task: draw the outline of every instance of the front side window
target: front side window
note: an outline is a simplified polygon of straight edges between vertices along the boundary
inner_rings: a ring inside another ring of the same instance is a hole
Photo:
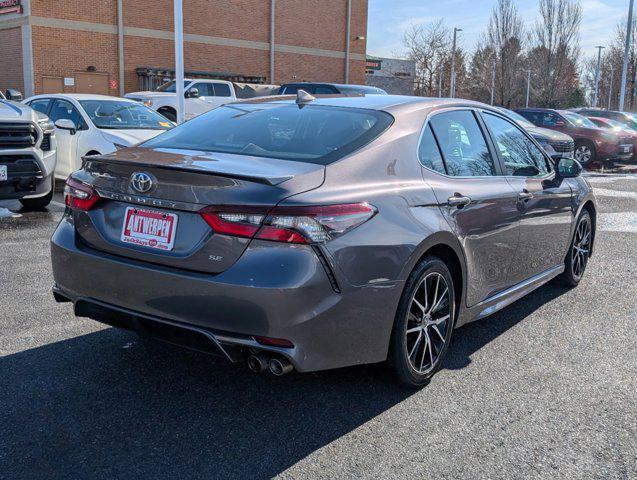
[[[313,105],[307,105],[300,109],[296,104],[284,103],[241,104],[235,103],[214,109],[146,142],[141,146],[149,148],[182,149],[227,153],[259,157],[274,158],[326,165],[354,151],[374,139],[393,123],[393,117],[387,113],[374,110]]]
[[[49,115],[50,119],[54,122],[60,119],[68,119],[72,121],[78,129],[85,129],[86,125],[81,115],[75,106],[67,100],[57,99],[54,102]]]
[[[198,90],[198,93],[200,97],[211,97],[215,95],[214,88],[212,83],[198,82],[200,83],[196,83],[190,88],[194,88]]]
[[[485,113],[483,117],[485,122],[493,137],[505,166],[505,174],[513,176],[541,176],[549,173],[549,164],[540,150],[519,128],[512,123],[502,118],[491,114]]]
[[[167,130],[173,126],[170,122],[151,108],[137,102],[129,102],[113,100],[81,100],[80,104],[95,126],[101,129],[135,129],[158,130]]]
[[[460,110],[436,114],[431,118],[430,124],[441,149],[448,175],[467,177],[496,175],[495,163],[488,149],[485,139],[474,115],[471,111]]]
[[[558,126],[561,120],[559,116],[553,113],[547,112],[546,112],[542,114],[541,113],[542,119],[541,125],[547,127],[553,127]]]
[[[528,111],[523,111],[518,113],[520,114],[520,115],[529,121],[533,124],[537,126],[541,126],[542,124],[542,116],[538,112]]]
[[[50,99],[36,99],[29,103],[29,106],[33,109],[39,112],[46,114],[50,103]]]

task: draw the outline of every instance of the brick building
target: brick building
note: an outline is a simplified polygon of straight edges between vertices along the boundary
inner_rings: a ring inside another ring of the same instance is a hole
[[[0,89],[16,88],[28,96],[35,93],[84,92],[117,95],[140,89],[151,76],[164,78],[171,75],[174,67],[173,0],[0,0],[0,43],[4,52],[0,59]],[[280,84],[289,81],[320,81],[364,84],[367,18],[367,0],[184,0],[184,60],[186,73],[201,77],[222,78]]]

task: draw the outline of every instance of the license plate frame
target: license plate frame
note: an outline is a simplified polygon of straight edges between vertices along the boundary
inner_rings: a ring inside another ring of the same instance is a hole
[[[176,213],[166,212],[145,208],[131,207],[127,207],[124,216],[124,220],[122,224],[120,239],[123,243],[135,245],[161,251],[173,251],[178,223],[178,216]]]

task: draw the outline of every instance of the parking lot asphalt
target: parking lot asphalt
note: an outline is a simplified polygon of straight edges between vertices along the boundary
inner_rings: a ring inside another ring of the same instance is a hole
[[[230,365],[203,355],[161,344],[143,343],[133,334],[74,317],[70,305],[53,302],[48,240],[63,210],[59,193],[46,212],[22,212],[17,202],[0,202],[0,479],[259,478],[515,478],[637,479],[637,175],[590,175],[601,208],[595,254],[579,287],[571,290],[549,284],[493,316],[458,329],[443,369],[420,391],[399,388],[379,365],[308,374],[292,374],[282,377],[251,374],[244,365]]]

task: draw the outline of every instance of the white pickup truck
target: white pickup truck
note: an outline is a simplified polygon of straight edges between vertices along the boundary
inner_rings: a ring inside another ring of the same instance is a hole
[[[219,106],[241,99],[276,94],[279,87],[274,85],[252,84],[209,79],[184,79],[185,119],[188,120]],[[158,87],[156,91],[129,92],[125,97],[138,101],[152,108],[172,121],[176,121],[176,106],[177,102],[175,81],[170,81]]]

